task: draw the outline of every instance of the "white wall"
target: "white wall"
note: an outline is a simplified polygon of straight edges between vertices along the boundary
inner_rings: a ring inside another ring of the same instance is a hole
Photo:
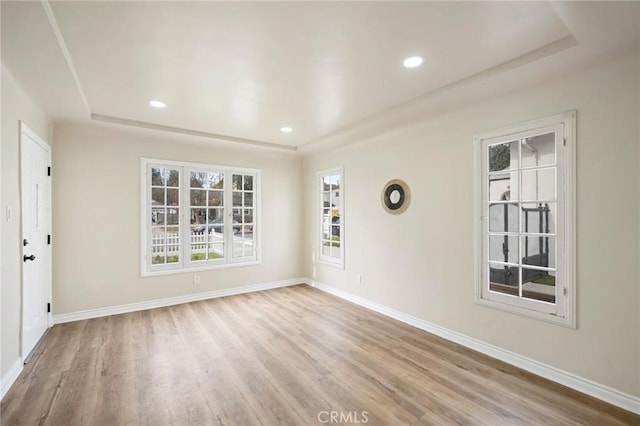
[[[2,279],[1,296],[1,348],[0,352],[1,358],[0,377],[4,375],[20,356],[21,298],[21,220],[19,175],[20,171],[19,162],[19,121],[23,121],[27,126],[50,144],[51,121],[44,111],[34,104],[7,69],[3,65],[1,73],[2,88],[1,111],[2,128],[1,132],[2,190],[1,213],[2,257],[0,258]],[[7,222],[5,214],[7,206],[12,210],[12,220]]]
[[[378,303],[635,396],[640,396],[640,359],[639,172],[639,59],[636,52],[548,79],[548,81],[430,115],[412,123],[386,129],[375,136],[352,140],[352,145],[329,152],[311,154],[304,159],[305,191],[305,270],[310,278],[315,266],[318,281]],[[473,134],[573,109],[577,110],[577,300],[578,326],[576,330],[492,309],[474,304],[474,159]],[[310,262],[317,243],[317,196],[316,171],[342,165],[345,173],[345,232],[346,264],[344,270]],[[386,182],[394,178],[404,179],[411,188],[412,203],[403,215],[387,215],[380,205],[380,192]],[[356,275],[362,275],[362,284],[357,284]],[[529,67],[535,73],[537,63]]]
[[[188,142],[184,139],[151,136],[147,134],[91,124],[58,124],[54,131],[53,173],[53,314],[61,314],[262,283],[302,277],[301,246],[302,219],[300,214],[302,197],[301,159],[291,154],[222,147],[207,143]],[[140,278],[140,157],[254,168],[261,169],[262,189],[261,197],[262,265],[238,267],[200,272],[201,284],[193,285],[195,272]]]

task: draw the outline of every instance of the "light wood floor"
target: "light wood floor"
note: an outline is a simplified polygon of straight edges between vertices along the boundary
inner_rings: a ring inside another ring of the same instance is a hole
[[[332,419],[364,423],[375,425],[426,424],[552,425],[581,424],[605,425],[640,424],[639,417],[533,375],[306,286],[273,290],[54,326],[1,404],[2,426],[21,424],[82,425],[290,425],[319,424]]]

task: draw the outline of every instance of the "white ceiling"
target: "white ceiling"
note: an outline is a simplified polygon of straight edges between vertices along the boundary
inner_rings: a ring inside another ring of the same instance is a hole
[[[2,62],[59,120],[78,120],[90,117],[193,134],[216,135],[228,140],[265,142],[290,147],[301,147],[438,89],[531,54],[570,38],[582,47],[593,45],[593,53],[638,40],[638,3],[629,3],[625,6],[602,3],[484,2],[98,2],[15,3],[2,1]],[[424,56],[424,65],[415,69],[402,68],[402,59],[414,55]],[[151,109],[146,101],[159,98],[169,105],[164,110]],[[288,135],[278,131],[284,125],[295,129]]]

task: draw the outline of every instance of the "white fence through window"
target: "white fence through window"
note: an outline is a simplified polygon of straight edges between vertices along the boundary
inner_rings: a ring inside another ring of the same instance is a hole
[[[181,247],[180,236],[178,232],[172,233],[158,233],[152,235],[152,255],[158,254],[163,255],[166,247],[166,256],[178,255]],[[208,234],[204,233],[194,233],[190,235],[191,253],[206,253],[207,244],[220,243],[224,242],[221,234],[216,232],[212,232]],[[244,247],[249,248],[253,248],[253,239],[248,232],[243,239],[241,235],[234,235],[234,249],[237,245],[239,248]],[[218,253],[221,255],[224,253]]]

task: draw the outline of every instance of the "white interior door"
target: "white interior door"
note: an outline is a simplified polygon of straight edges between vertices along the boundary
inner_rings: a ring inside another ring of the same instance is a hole
[[[49,174],[50,156],[50,146],[21,123],[21,180],[22,234],[23,238],[22,247],[23,272],[22,291],[22,358],[26,359],[47,330],[49,323],[48,304],[50,300],[51,276],[49,241],[51,218],[51,187]]]

